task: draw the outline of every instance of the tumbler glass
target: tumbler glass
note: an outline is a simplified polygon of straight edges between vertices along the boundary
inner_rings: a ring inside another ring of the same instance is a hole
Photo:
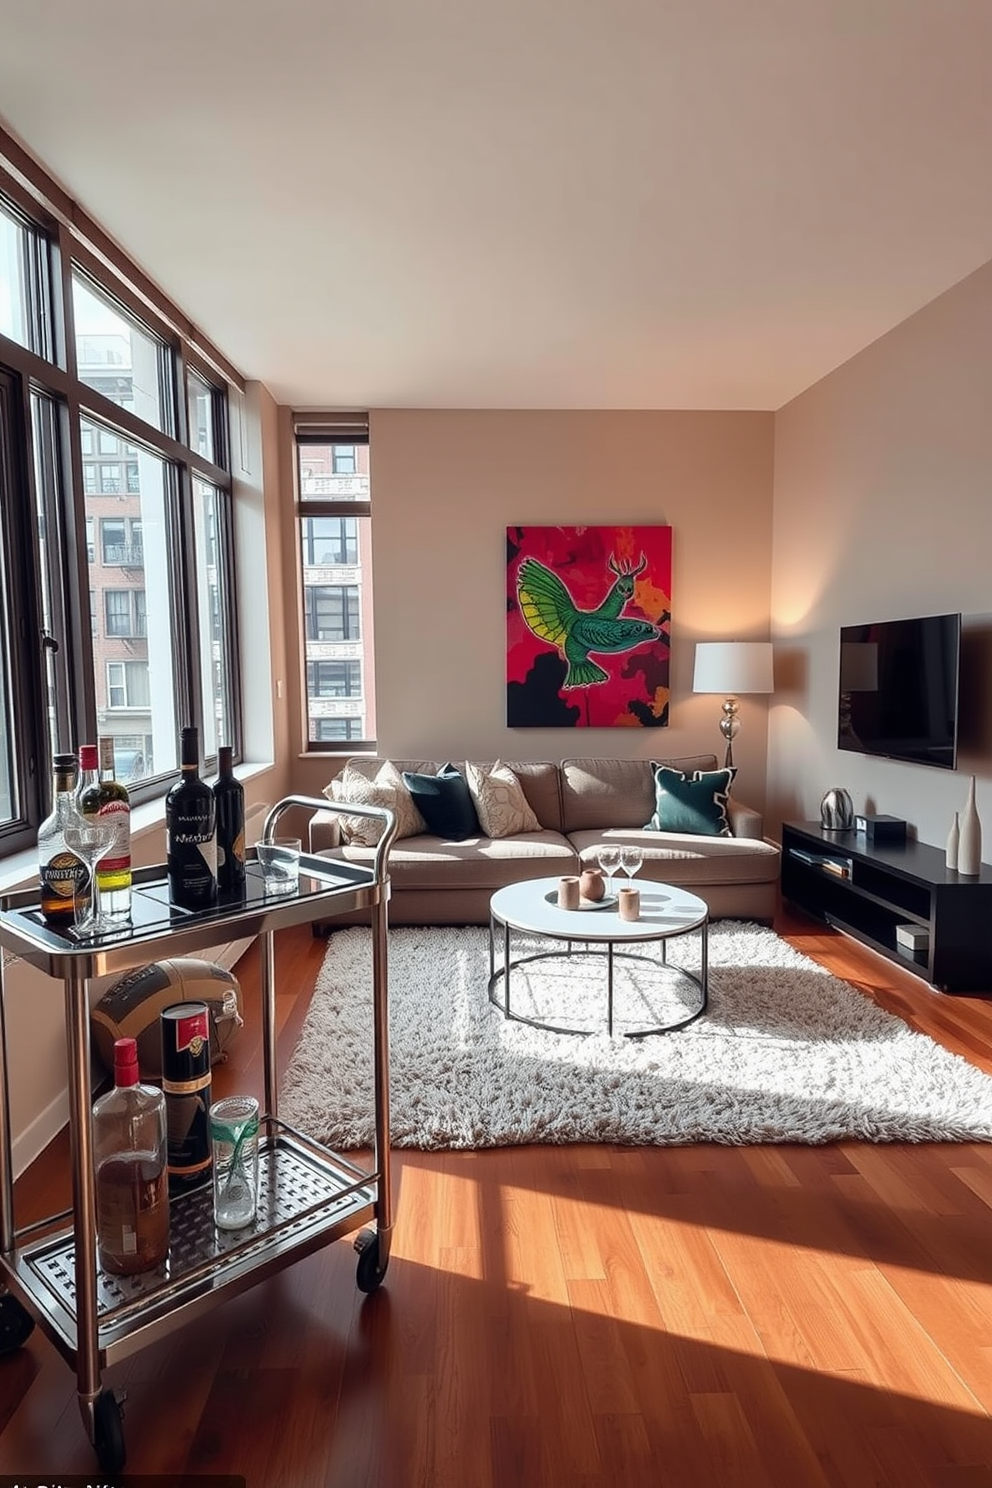
[[[258,1133],[259,1129],[259,1102],[254,1096],[231,1096],[213,1103],[209,1112],[213,1162],[214,1219],[218,1228],[228,1230],[242,1229],[253,1224],[257,1210],[259,1179]]]

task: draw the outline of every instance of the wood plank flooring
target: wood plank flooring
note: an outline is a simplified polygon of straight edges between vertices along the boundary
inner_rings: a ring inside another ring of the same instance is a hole
[[[396,1224],[390,1269],[383,1289],[366,1299],[357,1291],[351,1242],[332,1245],[105,1372],[104,1382],[124,1389],[129,1473],[243,1473],[250,1488],[277,1482],[296,1488],[606,1488],[990,1488],[992,1469],[992,1145],[838,1145],[820,1147],[520,1148],[477,1153],[395,1153]],[[74,1373],[36,1330],[24,1348],[0,1361],[0,1472],[92,1472],[95,1461],[77,1409]],[[797,946],[966,1059],[992,1072],[992,998],[942,997],[908,974],[834,933],[783,912],[776,927]],[[285,1063],[298,1035],[325,946],[302,927],[278,935],[280,1059]],[[67,1194],[65,1142],[56,1142],[18,1185],[18,1222],[53,1212]],[[255,1017],[215,1073],[215,1092],[261,1088],[259,1034]],[[256,1007],[259,957],[253,948],[238,968],[249,1009]]]

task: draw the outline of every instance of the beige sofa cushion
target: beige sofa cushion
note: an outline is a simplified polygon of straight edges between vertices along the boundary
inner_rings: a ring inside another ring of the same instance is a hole
[[[654,775],[649,761],[593,758],[585,759],[574,758],[564,760],[561,767],[563,830],[570,835],[576,831],[620,827],[643,828],[655,810]],[[687,772],[716,769],[716,757],[711,754],[677,759],[660,759],[656,762]]]
[[[583,863],[596,864],[596,849],[604,842],[620,845],[630,843],[642,847],[645,859],[638,876],[654,882],[668,882],[691,889],[698,884],[776,883],[779,874],[780,856],[778,847],[753,838],[719,837],[627,829],[573,831],[569,838]],[[624,875],[617,875],[616,882],[626,882]]]
[[[491,838],[504,838],[541,830],[541,824],[530,805],[515,772],[498,760],[491,769],[470,761],[465,763],[467,783],[484,833]]]
[[[426,825],[409,792],[396,765],[390,760],[382,761],[373,778],[364,770],[355,769],[349,761],[339,776],[335,777],[324,791],[334,803],[378,806],[392,810],[396,818],[397,838],[403,838],[424,833]],[[338,821],[344,839],[369,846],[377,845],[384,827],[380,821],[357,815],[342,815]]]
[[[395,841],[390,853],[388,870],[394,896],[407,890],[459,892],[472,889],[494,891],[505,884],[546,876],[576,872],[576,855],[570,843],[556,832],[543,831],[510,838],[472,838],[461,842],[445,841],[429,835]],[[338,849],[333,855],[368,866],[373,858],[374,849],[350,844]]]

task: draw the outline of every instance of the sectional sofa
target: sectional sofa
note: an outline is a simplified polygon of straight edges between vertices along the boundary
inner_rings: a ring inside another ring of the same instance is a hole
[[[391,884],[389,919],[393,925],[487,924],[493,891],[514,881],[576,873],[583,864],[595,864],[597,847],[604,841],[639,844],[645,853],[640,877],[683,887],[705,899],[713,916],[770,922],[775,912],[780,861],[779,848],[763,839],[761,815],[730,796],[726,806],[732,836],[718,836],[648,830],[646,826],[655,810],[655,779],[651,761],[572,757],[561,762],[509,762],[541,829],[499,837],[478,835],[459,841],[425,833],[397,838],[388,859]],[[371,861],[375,848],[342,840],[340,824],[344,807],[330,806],[312,816],[309,826],[310,851],[364,863]],[[685,772],[716,770],[716,757],[705,755],[659,762]],[[349,769],[374,779],[384,762],[358,756],[349,762]],[[443,767],[436,762],[394,761],[397,770],[434,775]],[[363,921],[366,915],[336,917],[330,928]]]

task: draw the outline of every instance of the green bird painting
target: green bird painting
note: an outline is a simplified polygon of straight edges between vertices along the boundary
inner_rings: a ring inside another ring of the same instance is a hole
[[[518,604],[525,623],[536,636],[558,648],[568,665],[563,688],[568,689],[601,684],[609,680],[609,673],[591,659],[591,653],[612,654],[627,652],[662,635],[659,627],[649,621],[622,616],[622,611],[633,596],[636,577],[647,565],[643,552],[636,567],[628,563],[618,564],[612,554],[607,566],[617,576],[602,603],[591,611],[577,607],[563,580],[538,560],[527,556],[520,564],[517,577]]]

